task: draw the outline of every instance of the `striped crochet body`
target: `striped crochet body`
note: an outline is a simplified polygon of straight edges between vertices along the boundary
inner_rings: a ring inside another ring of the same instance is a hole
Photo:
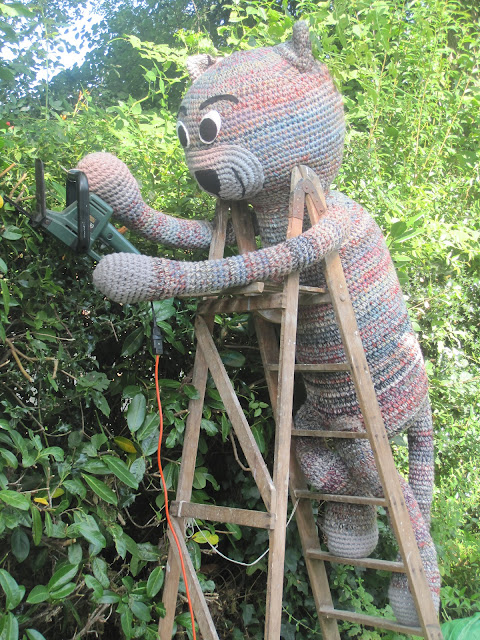
[[[340,198],[351,215],[351,234],[340,250],[340,256],[377,397],[384,419],[387,431],[391,436],[399,432],[410,422],[424,402],[428,393],[428,383],[419,344],[411,326],[400,285],[387,247],[379,227],[362,207],[340,194],[332,194],[329,199]],[[296,356],[298,362],[310,364],[340,363],[346,360],[339,331],[331,304],[299,307]],[[324,427],[328,428],[344,416],[361,416],[355,391],[348,372],[304,375],[307,397],[324,420]],[[308,274],[302,278],[303,283],[315,286],[324,286],[323,276],[318,268],[315,274]]]
[[[177,130],[190,172],[202,189],[224,200],[245,200],[252,205],[263,248],[246,254],[202,262],[179,262],[158,257],[112,254],[102,259],[94,272],[94,284],[107,296],[122,303],[159,299],[182,294],[208,294],[257,281],[276,280],[299,269],[303,284],[323,286],[322,258],[338,248],[362,341],[387,431],[391,437],[406,428],[409,442],[409,481],[400,480],[434,602],[438,606],[440,580],[435,549],[429,531],[433,481],[433,433],[425,370],[420,348],[411,326],[396,273],[379,227],[362,207],[330,187],[341,165],[345,130],[342,101],[324,65],[313,59],[306,23],[295,24],[292,41],[277,46],[239,52],[218,61],[207,55],[196,56],[188,62],[193,81],[179,108]],[[149,208],[141,198],[139,189],[126,166],[109,154],[92,154],[79,163],[93,190],[111,205],[118,219],[159,243],[187,247],[209,246],[213,227],[206,222],[178,220]],[[380,495],[382,490],[369,442],[364,439],[336,440],[330,448],[320,438],[297,438],[297,457],[308,482],[321,491],[349,495]],[[298,428],[365,431],[353,385],[347,372],[305,375],[306,401],[294,417]],[[369,505],[333,504],[326,505],[322,526],[331,552],[344,557],[361,557],[371,554],[378,538],[375,509]],[[343,362],[345,357],[331,304],[299,307],[296,361],[309,364]],[[306,228],[300,236],[286,240],[291,170],[297,164],[308,164],[318,175],[326,196],[327,210],[314,227]],[[415,625],[419,622],[404,574],[393,576],[389,591],[390,601],[399,622]]]

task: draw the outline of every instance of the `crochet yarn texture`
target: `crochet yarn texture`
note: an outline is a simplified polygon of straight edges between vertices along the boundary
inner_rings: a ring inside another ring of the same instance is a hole
[[[400,286],[381,231],[367,211],[344,195],[329,189],[342,161],[344,124],[342,100],[325,67],[312,57],[307,25],[301,21],[294,26],[292,41],[277,46],[238,52],[217,61],[210,56],[195,56],[188,64],[195,79],[179,108],[177,130],[189,169],[202,189],[222,199],[247,200],[253,207],[262,243],[261,250],[219,260],[188,263],[128,254],[112,254],[102,259],[94,272],[94,284],[110,298],[124,303],[169,297],[173,295],[211,293],[258,280],[276,279],[299,269],[303,285],[325,286],[321,258],[338,248],[378,400],[389,437],[407,430],[409,445],[409,481],[400,480],[433,598],[438,609],[440,581],[435,549],[429,530],[433,480],[433,439],[427,380],[420,348],[409,321]],[[110,204],[120,220],[153,240],[178,246],[208,246],[212,233],[208,223],[179,220],[151,210],[141,199],[137,185],[125,165],[109,154],[94,154],[84,159],[77,167],[86,172],[92,189]],[[337,440],[330,450],[317,438],[298,439],[297,454],[306,479],[320,491],[349,495],[383,495],[369,442],[361,439]],[[306,429],[365,430],[349,372],[304,375],[307,400],[295,416],[296,426]],[[374,509],[367,505],[327,505],[322,525],[331,551],[338,555],[355,558],[370,554],[379,539]],[[332,305],[301,306],[298,317],[297,360],[303,363],[334,363],[346,360]],[[316,225],[295,238],[286,240],[291,170],[295,164],[307,164],[316,172],[326,193],[327,212]],[[388,593],[397,619],[404,624],[419,624],[405,575],[395,574]]]

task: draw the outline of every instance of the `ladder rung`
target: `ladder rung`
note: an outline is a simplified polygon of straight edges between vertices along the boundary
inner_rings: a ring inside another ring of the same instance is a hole
[[[250,296],[214,299],[209,299],[199,305],[197,312],[202,315],[206,315],[214,313],[221,313],[246,312],[262,310],[279,309],[283,309],[285,305],[283,293],[275,294],[251,295]]]
[[[325,287],[317,287],[301,285],[299,287],[299,292],[302,294],[323,294],[327,292],[327,288]]]
[[[333,438],[356,439],[368,439],[368,434],[364,432],[336,431],[321,430],[307,429],[292,429],[291,434],[292,436],[301,437],[314,437]]]
[[[307,557],[318,560],[341,564],[350,565],[401,573],[405,573],[405,567],[402,562],[392,561],[387,561],[382,559],[368,558],[348,558],[334,555],[320,549],[307,549],[306,552]]]
[[[182,502],[173,501],[170,509],[173,516],[180,517],[195,518],[219,522],[226,522],[244,526],[268,529],[274,528],[274,518],[272,514],[265,512],[213,505],[202,504],[180,501]]]
[[[425,637],[421,627],[416,627],[399,624],[398,622],[384,618],[342,610],[336,609],[326,606],[321,605],[318,609],[318,613],[328,618],[335,618],[340,620],[344,620],[361,624],[366,626],[382,628],[388,630],[416,636]]]
[[[327,293],[328,291],[326,287],[318,287],[302,285],[299,285],[298,289],[300,294],[311,295],[322,295]],[[277,292],[283,290],[283,284],[275,284],[271,282],[264,282],[264,292]]]
[[[295,365],[295,371],[307,373],[312,372],[329,372],[346,371],[350,371],[351,368],[349,364],[345,362],[340,363],[335,363],[313,364],[304,364],[300,363]],[[271,364],[267,364],[266,368],[271,371],[279,371],[279,363],[273,363]]]
[[[295,490],[295,498],[300,499],[306,499],[331,502],[339,502],[353,504],[363,504],[387,507],[388,505],[387,500],[383,498],[368,496],[353,496],[330,494],[304,490]]]

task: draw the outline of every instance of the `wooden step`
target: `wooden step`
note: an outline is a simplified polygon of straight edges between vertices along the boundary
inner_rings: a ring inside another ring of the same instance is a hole
[[[311,364],[303,364],[301,363],[295,364],[295,371],[306,373],[323,372],[327,372],[350,371],[351,368],[349,364],[345,362],[335,363]],[[270,363],[272,364],[267,364],[265,368],[271,371],[279,371],[279,363]]]
[[[301,437],[311,437],[332,438],[355,439],[368,439],[368,434],[365,432],[337,431],[320,430],[312,429],[292,429],[291,434],[292,436]]]
[[[253,527],[267,529],[273,529],[275,525],[275,521],[274,514],[265,512],[213,505],[193,503],[184,501],[173,501],[170,507],[170,511],[174,517],[178,517],[195,518],[199,519],[225,523],[232,523],[241,526]]]
[[[252,295],[240,297],[236,297],[216,299],[208,299],[198,305],[197,314],[204,315],[226,313],[240,313],[264,310],[279,309],[285,308],[285,303],[283,293],[273,293],[275,294]]]
[[[338,502],[352,504],[363,504],[377,506],[388,507],[387,499],[370,496],[354,496],[330,494],[306,490],[295,490],[294,494],[296,499],[304,499],[331,502]]]
[[[336,609],[326,606],[318,606],[318,614],[330,618],[348,621],[371,627],[375,627],[397,632],[421,637],[425,637],[425,635],[420,627],[409,626],[400,624],[396,621],[369,615],[356,613],[354,612]]]
[[[383,570],[401,573],[405,573],[405,567],[402,562],[392,561],[387,561],[382,559],[368,558],[348,558],[334,555],[320,549],[311,549],[306,549],[306,555],[310,558],[334,563],[357,566],[379,570]]]

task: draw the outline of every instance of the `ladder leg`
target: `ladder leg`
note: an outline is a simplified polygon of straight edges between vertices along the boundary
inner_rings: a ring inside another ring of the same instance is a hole
[[[198,390],[199,398],[189,402],[189,413],[186,425],[177,493],[177,501],[189,501],[191,496],[201,422],[208,371],[207,365],[201,348],[197,348],[192,380],[192,385]],[[175,546],[170,545],[165,578],[165,582],[162,599],[166,610],[166,616],[159,621],[159,635],[162,640],[169,640],[172,636],[173,625],[175,614],[180,574],[180,565],[177,558],[178,551]],[[180,528],[183,534],[184,528],[182,517]]]
[[[317,611],[322,607],[334,608],[325,564],[322,560],[313,560],[307,553],[307,549],[320,548],[318,533],[310,502],[306,500],[299,500],[295,514],[296,520],[313,595]],[[290,491],[293,499],[298,491],[307,491],[307,486],[292,447],[290,466]],[[340,640],[340,636],[337,619],[319,616],[319,621],[324,640]]]
[[[283,589],[287,510],[290,451],[292,418],[296,336],[298,301],[299,273],[290,275],[285,286],[286,307],[282,315],[282,326],[280,340],[280,349],[278,389],[275,414],[276,432],[273,477],[277,497],[275,506],[276,520],[275,527],[270,533],[269,567],[267,585],[267,604],[265,628],[265,640],[276,640],[280,637]]]

